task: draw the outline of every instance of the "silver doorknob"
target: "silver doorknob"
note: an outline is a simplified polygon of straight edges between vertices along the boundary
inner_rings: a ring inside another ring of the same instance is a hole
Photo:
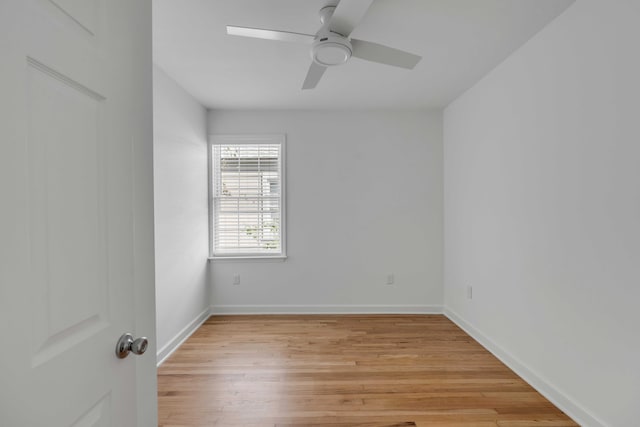
[[[141,337],[134,340],[133,336],[129,333],[124,333],[119,339],[116,346],[115,353],[118,358],[126,358],[130,352],[139,355],[143,354],[147,350],[148,344],[148,339],[145,337]]]

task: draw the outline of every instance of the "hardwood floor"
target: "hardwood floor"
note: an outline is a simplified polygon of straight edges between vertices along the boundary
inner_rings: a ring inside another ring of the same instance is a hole
[[[577,425],[443,315],[321,315],[315,316],[283,315],[279,316],[215,316],[210,318],[159,369],[159,424],[164,427],[185,426],[372,427],[445,426],[556,427]]]

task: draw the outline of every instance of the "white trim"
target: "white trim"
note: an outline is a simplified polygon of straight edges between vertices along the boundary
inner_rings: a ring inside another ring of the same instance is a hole
[[[284,262],[288,256],[278,255],[276,256],[216,256],[206,258],[210,261],[214,261],[216,262],[223,261],[275,261]]]
[[[181,330],[165,345],[157,351],[157,365],[158,367],[192,335],[211,315],[211,307],[208,307]]]
[[[537,373],[526,364],[519,360],[494,342],[484,334],[448,307],[444,307],[444,315],[457,325],[484,347],[536,390],[580,425],[586,427],[606,427],[605,423],[598,419],[583,407],[561,391],[546,378]]]
[[[208,194],[208,226],[209,236],[208,242],[209,254],[210,258],[213,253],[214,249],[213,244],[214,223],[213,216],[213,189],[212,185],[213,179],[212,151],[212,143],[210,137],[207,144],[207,162],[208,180],[207,184]]]
[[[208,138],[208,184],[209,226],[209,259],[234,258],[254,259],[261,258],[260,254],[242,254],[234,255],[214,254],[213,232],[214,234],[214,219],[212,202],[213,200],[213,190],[212,186],[213,180],[212,151],[212,145],[229,143],[238,144],[280,144],[280,185],[281,195],[280,200],[281,204],[280,215],[280,252],[270,257],[275,258],[279,258],[286,259],[287,255],[286,248],[287,241],[286,236],[287,223],[286,218],[287,205],[286,200],[286,165],[287,161],[286,156],[286,133],[280,134],[210,134]]]
[[[211,305],[211,315],[222,314],[236,315],[247,314],[442,314],[442,306],[438,305]]]

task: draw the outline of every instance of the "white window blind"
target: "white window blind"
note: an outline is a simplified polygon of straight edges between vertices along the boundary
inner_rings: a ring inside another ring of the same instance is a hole
[[[213,256],[255,256],[284,255],[283,244],[283,145],[278,138],[252,138],[247,141],[237,142],[232,138],[217,137],[212,144],[212,196]]]

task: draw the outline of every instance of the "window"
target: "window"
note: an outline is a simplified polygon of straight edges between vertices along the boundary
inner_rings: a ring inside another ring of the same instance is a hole
[[[211,177],[210,188],[211,256],[214,258],[285,257],[284,220],[284,135],[215,135],[211,137],[210,164]]]

